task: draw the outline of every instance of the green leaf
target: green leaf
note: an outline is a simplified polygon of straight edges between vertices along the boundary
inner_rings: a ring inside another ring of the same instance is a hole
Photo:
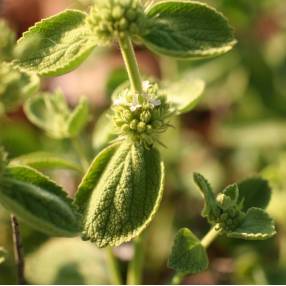
[[[147,16],[150,22],[145,34],[141,35],[141,37],[148,48],[157,53],[178,58],[182,58],[187,59],[214,56],[222,54],[232,49],[236,42],[233,35],[233,31],[228,22],[224,16],[205,4],[191,1],[160,1],[150,7],[147,12]]]
[[[108,117],[108,112],[104,112],[98,119],[96,123],[93,131],[92,140],[92,144],[95,150],[100,150],[108,145],[110,141],[114,140],[116,137],[116,133],[114,129],[114,125],[111,118]]]
[[[75,109],[71,114],[68,121],[67,126],[68,132],[71,137],[75,137],[75,136],[79,135],[82,130],[86,125],[88,121],[89,117],[89,109],[88,100],[85,98],[81,98],[81,99],[78,105]]]
[[[182,228],[177,232],[171,254],[168,261],[168,267],[173,269],[179,272],[189,274],[195,274],[204,271],[208,268],[208,257],[205,248],[201,244],[200,240],[187,228]]]
[[[40,82],[38,77],[34,74],[20,69],[16,67],[11,64],[5,62],[1,62],[0,65],[0,109],[3,108],[5,112],[13,111],[20,105],[30,96],[37,92],[39,88]]]
[[[89,110],[88,103],[86,99],[81,99],[80,103],[77,105],[73,111],[70,110],[67,104],[64,96],[61,91],[57,90],[54,94],[47,93],[43,93],[37,96],[35,96],[26,101],[24,105],[24,109],[25,113],[30,121],[37,126],[45,131],[50,136],[58,139],[69,138],[77,136],[87,123],[89,115]]]
[[[68,138],[67,129],[67,124],[69,117],[69,110],[65,100],[64,96],[59,90],[53,94],[47,93],[43,93],[37,96],[31,98],[25,102],[24,106],[24,110],[26,115],[31,122],[48,133],[48,135],[54,138]]]
[[[238,183],[239,193],[239,200],[244,202],[243,203],[243,210],[246,211],[251,207],[255,207],[265,209],[267,206],[270,200],[271,196],[271,189],[269,185],[268,181],[260,177],[252,177],[244,180]]]
[[[72,208],[71,200],[66,197],[66,194],[61,187],[47,177],[35,170],[29,167],[23,166],[11,166],[6,168],[6,171],[0,181],[0,201],[2,205],[32,227],[51,235],[58,236],[74,236],[78,234],[80,230],[79,225],[79,218],[77,213],[73,207]]]
[[[192,110],[198,103],[201,99],[203,91],[204,91],[205,85],[204,81],[197,79],[182,79],[184,80],[177,81],[166,88],[166,92],[170,103],[174,107],[178,114],[183,114],[188,112]]]
[[[262,209],[253,207],[248,210],[246,214],[245,218],[239,227],[232,231],[227,233],[226,235],[231,238],[236,238],[248,240],[262,240],[267,239],[271,237],[276,234],[274,223],[270,216]]]
[[[79,187],[75,202],[78,207],[83,211],[83,238],[95,242],[98,247],[117,246],[132,239],[141,233],[151,221],[159,206],[161,200],[162,194],[164,175],[164,168],[161,162],[159,152],[154,148],[147,150],[141,145],[128,142],[124,142],[120,144],[115,144],[103,150],[95,159]]]
[[[4,263],[6,259],[7,255],[7,251],[2,247],[0,247],[0,264]]]
[[[17,50],[18,57],[15,63],[20,66],[44,76],[58,76],[70,72],[81,64],[91,53],[96,45],[87,25],[85,23],[86,13],[75,10],[67,10],[56,15],[43,20],[37,23],[31,28],[23,34],[22,38],[18,41]]]
[[[237,202],[239,198],[239,189],[237,184],[236,183],[231,185],[230,185],[225,188],[222,192],[222,193],[231,198],[232,201]]]
[[[14,47],[16,43],[16,36],[13,30],[10,29],[8,25],[5,20],[0,19],[0,61],[4,61],[4,60],[8,61],[12,59]]]
[[[75,163],[63,157],[56,154],[45,152],[36,152],[32,153],[15,158],[9,163],[12,165],[27,165],[36,169],[67,169],[82,172],[81,168]]]
[[[202,212],[202,216],[207,218],[212,221],[214,217],[217,217],[218,209],[218,208],[215,196],[213,191],[210,185],[206,179],[200,174],[198,173],[194,173],[193,177],[195,182],[204,196],[205,203],[204,208]]]

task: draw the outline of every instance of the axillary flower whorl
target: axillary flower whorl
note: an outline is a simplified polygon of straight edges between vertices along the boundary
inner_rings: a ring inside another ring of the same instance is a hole
[[[88,17],[87,22],[98,41],[100,41],[103,45],[109,44],[113,41],[115,37],[122,37],[127,34],[131,36],[138,34],[143,28],[144,22],[144,11],[142,6],[139,0],[97,0],[92,8]]]
[[[133,92],[128,88],[121,91],[116,98],[113,99],[113,120],[118,134],[128,137],[133,141],[142,143],[146,148],[150,148],[155,142],[158,142],[158,135],[163,132],[169,127],[168,120],[171,115],[170,107],[164,94],[160,90],[156,83],[150,83],[148,80],[143,83],[143,94],[139,95]]]
[[[222,231],[230,231],[234,229],[240,225],[243,220],[245,216],[245,215],[241,210],[241,206],[236,204],[230,197],[224,194],[219,194],[216,199],[219,209],[219,213],[215,219],[215,223],[217,224],[217,228]]]

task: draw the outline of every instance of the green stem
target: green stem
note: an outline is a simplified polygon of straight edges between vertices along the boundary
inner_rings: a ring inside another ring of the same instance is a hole
[[[74,148],[76,152],[78,155],[82,168],[85,173],[89,167],[89,163],[86,157],[85,151],[84,153],[80,140],[79,142],[79,138],[72,138],[71,140]]]
[[[132,43],[130,37],[126,35],[118,40],[123,59],[128,73],[130,84],[133,91],[138,94],[139,98],[139,102],[140,102],[142,90],[142,84],[141,77],[138,64],[136,58]]]
[[[129,264],[127,278],[127,284],[130,285],[138,285],[142,284],[142,277],[143,267],[144,257],[143,240],[142,236],[139,236],[134,242],[134,255],[132,260]]]
[[[214,227],[212,227],[209,231],[203,238],[201,241],[202,246],[203,246],[207,249],[210,245],[216,238],[219,234],[220,232],[215,229],[215,225]]]
[[[108,264],[111,277],[111,281],[113,285],[122,285],[122,279],[119,267],[118,262],[115,256],[114,255],[111,247],[107,247],[106,250],[107,258],[107,262]]]
[[[22,241],[19,226],[19,224],[17,219],[12,213],[11,218],[11,222],[13,239],[14,253],[15,259],[17,266],[17,276],[18,284],[20,285],[24,285],[26,284],[24,272],[25,268],[25,263],[23,249]]]
[[[207,249],[216,238],[219,234],[220,232],[216,230],[215,226],[213,227],[212,227],[206,235],[202,238],[201,243],[202,246]],[[176,285],[181,284],[184,278],[188,273],[176,272],[173,277],[172,276],[171,283],[172,285]]]

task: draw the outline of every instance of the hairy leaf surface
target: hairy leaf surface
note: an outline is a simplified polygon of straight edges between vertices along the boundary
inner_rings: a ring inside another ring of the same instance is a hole
[[[10,163],[12,165],[27,165],[36,169],[68,169],[81,172],[81,168],[75,163],[63,157],[56,154],[45,152],[36,152],[25,155],[23,155],[13,159]]]
[[[28,224],[37,229],[48,234],[58,236],[74,236],[78,234],[80,230],[79,225],[79,217],[71,203],[71,200],[67,198],[65,193],[62,188],[45,176],[32,168],[24,166],[11,166],[6,168],[6,172],[2,177],[0,183],[0,203],[6,208]]]
[[[67,125],[68,132],[71,137],[75,137],[76,136],[80,133],[87,123],[89,118],[89,107],[88,102],[86,98],[82,97],[79,103],[73,112],[70,114]]]
[[[40,82],[38,77],[36,74],[26,71],[20,69],[9,63],[4,62],[0,62],[0,115],[2,109],[6,112],[12,111],[18,107],[30,96],[37,92],[39,88]]]
[[[202,175],[198,173],[194,173],[194,180],[197,185],[202,193],[205,203],[204,208],[202,212],[202,216],[207,218],[211,220],[215,217],[216,217],[217,209],[217,204],[215,196],[211,187],[209,183]]]
[[[184,229],[180,229],[176,235],[174,243],[171,254],[168,261],[168,266],[178,272],[189,274],[193,274],[201,272],[207,269],[208,265],[208,259],[207,254],[205,248],[201,244],[200,240],[187,228],[182,228]]]
[[[167,96],[170,103],[175,109],[177,112],[177,114],[183,114],[188,112],[192,110],[199,102],[202,96],[203,90],[204,92],[205,84],[203,80],[197,79],[182,79],[168,86],[166,89]]]
[[[274,223],[270,216],[262,209],[253,207],[248,210],[245,218],[241,225],[233,231],[227,233],[227,236],[233,238],[238,238],[248,240],[262,240],[267,239],[271,237],[276,234]]]
[[[153,148],[149,150],[140,145],[127,142],[113,145],[103,150],[95,159],[80,186],[76,198],[76,203],[81,209],[84,215],[83,238],[88,239],[96,243],[97,247],[116,246],[130,240],[141,233],[152,219],[159,206],[162,194],[164,171],[160,158],[159,152]]]
[[[23,34],[22,38],[18,41],[17,48],[18,57],[15,63],[24,68],[35,72],[43,76],[57,76],[71,71],[81,64],[93,50],[96,45],[85,22],[86,17],[86,13],[75,10],[67,10],[56,15],[43,20],[37,23],[31,28]]]
[[[145,34],[141,35],[144,42],[150,49],[157,53],[178,58],[194,58],[212,56],[222,54],[230,50],[236,42],[234,38],[232,29],[229,25],[227,20],[223,16],[214,9],[202,3],[191,1],[178,1],[160,1],[151,6],[147,13],[147,17],[149,18],[150,24]]]
[[[271,189],[269,185],[268,181],[260,177],[252,177],[244,180],[238,183],[239,193],[239,200],[243,200],[243,210],[247,210],[251,207],[255,207],[265,209],[267,206],[270,200],[271,196]]]

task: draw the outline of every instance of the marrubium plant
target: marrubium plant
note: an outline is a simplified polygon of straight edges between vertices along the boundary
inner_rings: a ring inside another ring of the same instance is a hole
[[[169,127],[171,117],[180,115],[193,109],[199,100],[205,85],[199,80],[192,82],[190,88],[191,94],[182,94],[175,89],[176,82],[162,88],[162,83],[147,79],[141,75],[134,51],[133,42],[140,43],[153,52],[161,55],[182,59],[206,58],[221,55],[231,50],[236,42],[233,31],[226,18],[213,8],[200,2],[172,0],[143,3],[139,0],[96,0],[88,13],[76,10],[67,10],[37,23],[26,32],[18,42],[15,53],[16,58],[12,63],[15,68],[42,76],[58,76],[76,69],[99,46],[117,45],[120,49],[130,79],[113,93],[110,117],[118,137],[99,153],[88,167],[83,161],[82,168],[52,157],[44,160],[44,156],[25,157],[14,160],[7,165],[1,163],[1,167],[0,200],[7,208],[31,225],[50,234],[65,236],[71,236],[81,234],[82,238],[93,242],[99,247],[117,246],[139,236],[152,220],[158,209],[163,195],[164,183],[164,165],[157,147],[161,144],[160,137]],[[272,222],[264,211],[250,208],[249,211],[243,209],[243,199],[239,199],[239,189],[235,186],[230,187],[216,198],[203,178],[196,174],[195,179],[205,196],[206,206],[203,213],[217,233],[248,239],[264,239],[274,234]],[[86,102],[82,101],[74,111],[69,110],[60,94],[52,96],[43,94],[26,101],[25,112],[30,120],[54,138],[67,138],[72,141],[78,136],[88,120],[88,111]],[[176,239],[169,265],[179,272],[179,276],[200,271],[206,268],[206,257],[203,243],[187,231],[182,231]],[[50,167],[54,165],[85,172],[74,199],[70,200],[64,194],[62,188],[35,169],[39,166]],[[246,229],[252,218],[258,218],[260,224],[267,223],[267,231],[252,229],[248,233]],[[32,201],[36,207],[39,202],[51,215],[40,214],[40,208],[30,206]],[[129,282],[140,283],[138,276],[134,276]],[[182,256],[186,258],[183,262],[179,258]]]

